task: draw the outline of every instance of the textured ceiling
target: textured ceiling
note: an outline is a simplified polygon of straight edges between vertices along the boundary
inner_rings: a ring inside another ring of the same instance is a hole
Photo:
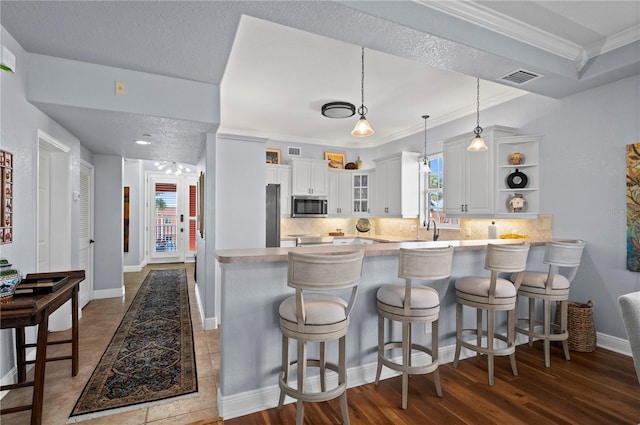
[[[475,111],[474,77],[482,78],[483,109],[517,94],[511,87],[494,82],[501,76],[520,67],[545,75],[521,87],[527,91],[557,98],[639,72],[640,2],[592,1],[516,1],[460,2],[442,1],[372,2],[170,1],[159,2],[63,1],[1,1],[1,23],[26,51],[57,57],[221,85],[221,130],[283,140],[345,145],[353,144],[353,139],[342,136],[353,126],[345,120],[329,120],[318,115],[322,102],[343,99],[359,105],[359,46],[367,47],[365,100],[377,133],[370,143],[377,144],[420,130],[422,113],[430,113],[433,125]],[[205,131],[215,131],[205,124],[119,113],[110,113],[51,104],[38,106],[78,137],[92,152],[115,154],[144,159],[160,159],[169,154],[180,155],[187,163],[195,163],[201,150]],[[151,124],[157,131],[153,147],[129,146]],[[244,25],[243,16],[252,17],[261,30]]]

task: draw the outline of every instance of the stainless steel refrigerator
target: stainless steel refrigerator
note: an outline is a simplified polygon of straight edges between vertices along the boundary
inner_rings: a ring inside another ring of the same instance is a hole
[[[280,247],[280,234],[281,230],[280,225],[281,214],[280,201],[280,184],[266,184],[266,247]]]

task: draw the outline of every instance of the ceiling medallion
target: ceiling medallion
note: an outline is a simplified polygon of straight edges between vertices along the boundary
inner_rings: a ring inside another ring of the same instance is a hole
[[[330,102],[323,105],[321,112],[323,116],[330,118],[348,118],[355,115],[356,109],[354,105],[348,102],[337,101],[335,102]]]

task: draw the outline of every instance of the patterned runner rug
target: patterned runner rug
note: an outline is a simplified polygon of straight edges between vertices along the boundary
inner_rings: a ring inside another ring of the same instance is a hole
[[[197,393],[197,382],[195,356],[185,268],[165,270],[152,270],[145,279],[71,413],[68,423],[72,423],[170,401],[177,397]]]

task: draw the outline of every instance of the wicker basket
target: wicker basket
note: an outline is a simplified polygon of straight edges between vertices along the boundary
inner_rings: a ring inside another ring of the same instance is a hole
[[[586,303],[568,302],[568,315],[567,319],[568,341],[569,350],[580,352],[591,352],[595,351],[596,345],[596,337],[595,322],[593,314],[594,303],[591,300]],[[558,301],[556,305],[555,323],[559,325],[560,319],[560,305]]]

